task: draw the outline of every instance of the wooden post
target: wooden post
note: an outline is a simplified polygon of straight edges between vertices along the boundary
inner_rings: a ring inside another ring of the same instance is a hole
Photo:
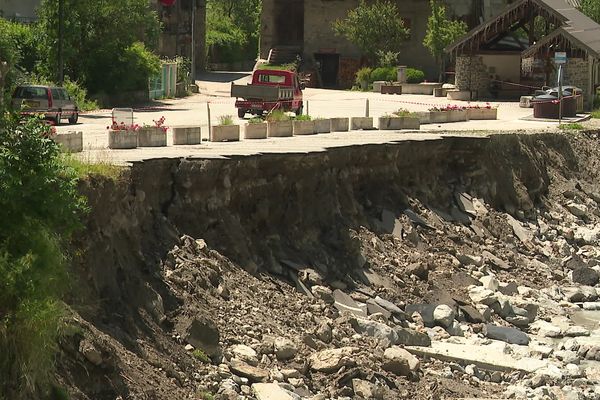
[[[211,103],[207,102],[207,110],[208,128],[208,133],[210,139],[211,129],[211,117],[210,104]]]

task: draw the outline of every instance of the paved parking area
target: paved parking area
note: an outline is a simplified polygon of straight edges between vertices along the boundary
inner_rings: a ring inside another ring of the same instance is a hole
[[[434,138],[443,132],[487,131],[491,133],[506,131],[516,132],[525,130],[532,131],[555,130],[558,123],[549,122],[526,121],[521,119],[532,115],[532,109],[522,109],[517,102],[491,102],[491,106],[498,107],[498,121],[473,121],[443,124],[422,125],[420,133],[390,132],[357,132],[275,139],[242,141],[238,143],[205,143],[197,146],[172,146],[171,132],[168,133],[168,147],[109,151],[107,128],[111,122],[111,113],[107,110],[94,112],[82,115],[77,125],[62,125],[58,127],[59,133],[75,130],[84,132],[84,153],[82,157],[91,161],[103,159],[119,162],[141,160],[146,158],[192,156],[213,157],[230,154],[245,154],[265,152],[296,152],[315,151],[331,146],[386,142],[392,140]],[[422,95],[384,95],[376,93],[318,89],[306,89],[304,110],[314,117],[342,117],[365,116],[368,101],[369,116],[377,117],[402,109],[412,111],[426,111],[432,107],[453,104],[465,106],[466,102],[456,101]],[[186,98],[161,101],[149,107],[137,110],[134,114],[136,124],[151,124],[164,115],[166,126],[201,125],[204,139],[208,137],[208,106],[211,114],[211,124],[216,124],[221,115],[236,115],[234,100],[228,96],[230,83],[226,74],[217,78],[198,82],[201,93]],[[247,75],[240,73],[231,75],[239,83],[248,81]],[[235,117],[241,125],[248,120],[240,120]],[[485,101],[472,103],[486,105]]]

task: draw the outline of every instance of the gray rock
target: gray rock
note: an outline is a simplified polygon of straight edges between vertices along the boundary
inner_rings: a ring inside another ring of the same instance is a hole
[[[378,296],[373,299],[377,305],[378,305],[392,313],[395,316],[399,318],[405,319],[406,315],[407,314],[394,304],[393,303]]]
[[[455,317],[455,313],[454,309],[447,305],[441,304],[436,307],[433,312],[433,317],[435,322],[441,326],[445,328],[451,327]]]
[[[333,291],[334,301],[335,299],[334,306],[341,312],[348,312],[356,316],[361,317],[367,317],[366,307],[363,308],[347,294],[338,289]]]
[[[587,215],[588,211],[586,206],[581,204],[578,204],[573,202],[569,202],[565,207],[574,215],[578,217],[583,218]]]
[[[530,321],[529,318],[520,315],[516,315],[514,316],[509,316],[505,318],[506,321],[516,326],[521,328],[525,328],[529,325]]]
[[[529,343],[529,339],[528,335],[517,329],[498,326],[491,324],[487,324],[484,328],[484,334],[489,338],[506,342],[511,344],[526,345]]]
[[[518,294],[518,285],[514,282],[509,282],[505,283],[501,282],[499,285],[498,291],[503,294],[507,296],[512,296]]]
[[[275,383],[254,383],[251,388],[257,400],[300,400],[301,397],[290,392],[282,388],[279,384]]]
[[[351,357],[358,349],[351,347],[343,347],[341,348],[324,350],[313,354],[309,357],[310,368],[314,371],[329,373],[337,371],[342,367],[355,365],[355,360]]]
[[[383,395],[384,393],[382,388],[375,385],[370,382],[364,380],[358,379],[352,379],[352,385],[355,395],[360,397],[364,399],[383,399]]]
[[[418,371],[420,368],[420,361],[413,354],[402,348],[397,346],[393,346],[385,350],[384,355],[384,359],[382,367],[385,370],[401,376],[408,376],[412,373]]]
[[[421,315],[424,325],[432,328],[435,324],[435,320],[433,314],[435,309],[438,305],[426,304],[408,304],[405,308],[405,312],[409,315],[413,315],[415,312]]]
[[[316,285],[311,288],[311,291],[315,298],[319,299],[323,301],[328,304],[333,304],[335,302],[332,290],[324,286]]]
[[[212,321],[208,319],[199,317],[189,320],[184,320],[177,325],[177,330],[186,342],[203,351],[207,355],[212,358],[219,356],[222,352],[220,345],[219,346],[220,336],[219,331],[216,324]]]
[[[241,344],[237,344],[232,346],[228,349],[232,354],[233,357],[245,362],[251,365],[256,366],[258,365],[258,355],[256,351],[252,348],[248,346]]]
[[[469,296],[474,303],[484,304],[485,305],[490,306],[493,304],[498,302],[498,299],[494,292],[481,286],[476,286],[469,289]]]
[[[487,275],[482,277],[478,280],[482,283],[482,286],[486,289],[493,291],[493,292],[498,291],[500,285],[498,281],[495,277],[490,275]]]
[[[102,352],[98,350],[91,341],[85,339],[80,342],[79,347],[79,352],[91,363],[96,366],[100,366],[103,362]]]
[[[332,339],[332,329],[331,324],[327,321],[322,321],[317,328],[315,332],[315,336],[320,340],[325,343],[330,343]]]
[[[247,364],[241,361],[232,359],[229,366],[231,371],[235,374],[242,377],[248,378],[252,382],[261,382],[265,381],[269,378],[269,374],[266,370],[253,366]]]
[[[427,334],[423,333],[407,328],[399,328],[401,327],[395,329],[398,339],[396,344],[402,344],[408,346],[420,346],[427,347],[431,346],[431,338]]]
[[[376,338],[383,347],[388,347],[397,343],[398,343],[398,335],[394,329],[383,323],[367,319],[359,318],[352,318],[350,322],[355,331],[360,334],[370,336]]]
[[[415,276],[424,281],[428,280],[429,271],[427,265],[422,263],[416,262],[418,263],[413,263],[408,266],[407,265],[406,271],[407,273]]]
[[[476,323],[481,323],[485,322],[485,319],[483,315],[475,308],[471,306],[467,305],[465,306],[459,306],[459,309],[464,316],[464,317],[467,322]]]
[[[564,336],[569,337],[573,337],[588,336],[590,335],[590,331],[583,327],[574,325],[575,326],[570,326],[563,332]]]
[[[548,322],[541,320],[537,320],[530,325],[531,332],[537,332],[537,335],[544,337],[557,338],[562,336],[562,332],[561,328]]]
[[[295,357],[298,350],[296,345],[291,340],[284,337],[278,337],[274,343],[275,354],[278,360],[287,360]]]
[[[600,280],[600,274],[595,270],[591,268],[587,267],[580,267],[572,271],[572,278],[573,282],[588,286],[594,286],[598,284]]]

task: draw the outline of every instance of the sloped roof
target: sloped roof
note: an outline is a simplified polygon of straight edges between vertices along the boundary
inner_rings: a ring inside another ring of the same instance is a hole
[[[600,25],[577,9],[578,0],[520,0],[507,7],[501,14],[486,21],[472,30],[453,44],[447,47],[446,51],[450,53],[458,53],[464,51],[477,51],[481,45],[492,40],[519,22],[527,18],[529,10],[534,9],[536,14],[545,18],[560,27],[523,52],[524,56],[534,54],[544,46],[555,41],[561,40],[571,43],[576,47],[581,48],[595,57],[600,57]]]

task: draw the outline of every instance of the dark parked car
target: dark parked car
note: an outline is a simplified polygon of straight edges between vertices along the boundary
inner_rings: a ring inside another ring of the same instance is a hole
[[[74,124],[77,122],[79,113],[77,106],[64,88],[36,85],[22,85],[17,87],[12,97],[12,104],[15,109],[20,110],[22,114],[27,114],[36,113],[43,114],[45,118],[53,121],[58,125],[61,119],[68,119],[69,123]]]

